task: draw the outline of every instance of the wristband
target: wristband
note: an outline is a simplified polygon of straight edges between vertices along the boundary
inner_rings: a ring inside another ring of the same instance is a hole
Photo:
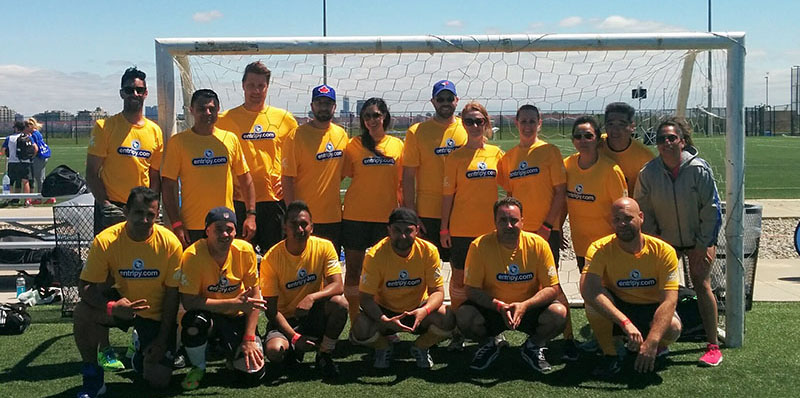
[[[621,326],[623,327],[627,326],[627,325],[632,323],[630,319],[626,318],[621,322]]]
[[[116,301],[108,301],[106,305],[106,312],[108,316],[112,316],[112,308]]]
[[[547,232],[551,232],[552,231],[552,227],[549,227],[543,223],[541,227],[543,229],[547,231]]]
[[[302,337],[302,335],[298,333],[297,333],[292,337],[291,342],[292,346],[295,346],[297,341]]]
[[[242,339],[243,342],[255,342],[256,340],[256,336],[254,335],[244,335]]]
[[[246,214],[249,215],[257,215],[257,213],[255,209],[250,209],[246,211]]]
[[[495,304],[497,312],[502,312],[502,307],[505,303],[499,300],[495,299],[494,299],[491,301]]]
[[[551,230],[553,229],[553,225],[547,222],[548,221],[543,221],[542,226],[544,226],[546,229]]]
[[[440,234],[448,234],[450,233],[449,229],[441,229],[440,232]]]
[[[431,310],[426,306],[422,307],[425,309],[426,313],[426,315],[430,315]]]
[[[178,228],[182,226],[184,226],[183,225],[182,221],[179,220],[172,223],[172,228],[173,230]]]

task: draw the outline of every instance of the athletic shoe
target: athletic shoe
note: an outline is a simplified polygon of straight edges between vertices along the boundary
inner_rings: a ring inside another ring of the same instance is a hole
[[[582,351],[588,353],[595,353],[599,351],[599,345],[596,339],[592,339],[587,341],[576,346]]]
[[[104,372],[102,368],[97,365],[93,364],[84,363],[81,370],[82,378],[82,387],[76,396],[79,398],[95,398],[106,393],[106,387],[104,383]]]
[[[34,205],[38,205],[42,204],[42,201],[39,199],[34,199],[29,202]]]
[[[455,330],[452,335],[450,342],[447,347],[447,351],[453,352],[454,351],[463,351],[465,347],[465,340],[463,336],[458,330]]]
[[[562,360],[572,362],[578,361],[580,355],[577,343],[575,340],[565,340],[562,353]]]
[[[56,202],[56,198],[51,198],[47,199],[44,203],[45,204],[55,204]]]
[[[520,352],[523,359],[536,371],[542,374],[546,374],[552,371],[552,367],[547,360],[545,355],[546,347],[540,347],[536,345],[529,339],[525,344],[522,345]]]
[[[206,370],[198,367],[192,367],[186,375],[181,383],[182,389],[189,391],[199,388],[200,382],[203,378]]]
[[[699,363],[701,366],[712,367],[718,366],[722,362],[723,358],[722,354],[717,344],[708,344],[705,352],[703,356],[699,359]]]
[[[317,352],[315,361],[317,370],[321,372],[323,378],[335,378],[339,376],[339,371],[338,367],[334,361],[332,355],[326,352]]]
[[[119,360],[112,347],[107,347],[103,352],[98,352],[97,357],[98,364],[105,370],[114,371],[120,370],[124,370],[125,368],[124,364]]]
[[[620,373],[622,366],[620,357],[616,356],[604,355],[596,368],[592,370],[592,375],[604,379],[608,379],[613,377]]]
[[[377,369],[386,369],[390,367],[392,360],[392,350],[391,344],[388,348],[384,349],[376,349],[374,355],[374,360],[373,367]]]
[[[29,199],[25,199],[23,206],[26,207],[30,207],[32,204],[31,200]]]
[[[290,348],[285,351],[284,359],[282,363],[286,366],[295,366],[303,362],[304,356],[304,352],[299,352],[294,349]]]
[[[173,368],[176,369],[180,369],[185,368],[187,364],[185,355],[181,353],[179,353],[175,358],[173,361]]]
[[[433,362],[431,357],[429,353],[429,349],[424,349],[420,348],[413,344],[410,349],[411,356],[415,358],[417,367],[423,369],[429,369],[433,366]]]
[[[485,370],[496,360],[500,353],[502,347],[506,345],[503,340],[500,345],[496,343],[494,338],[490,338],[488,342],[479,348],[476,352],[470,365],[470,369],[477,370]]]

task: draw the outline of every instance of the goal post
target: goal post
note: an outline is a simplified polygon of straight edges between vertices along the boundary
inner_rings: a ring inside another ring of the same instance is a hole
[[[445,36],[305,37],[155,38],[159,124],[167,138],[177,131],[179,113],[188,119],[188,99],[195,87],[211,87],[220,95],[224,108],[241,104],[242,97],[239,80],[245,63],[239,58],[235,67],[223,60],[231,56],[267,57],[265,63],[273,72],[268,102],[286,108],[300,118],[307,114],[311,88],[327,80],[337,91],[339,97],[350,96],[358,100],[380,95],[387,100],[393,115],[405,115],[395,123],[418,121],[430,96],[430,88],[436,80],[449,79],[455,82],[462,100],[479,100],[496,114],[500,128],[522,103],[534,103],[542,109],[546,119],[560,113],[588,113],[614,101],[630,101],[630,90],[645,81],[652,95],[644,103],[659,117],[669,114],[685,114],[688,108],[704,108],[703,116],[709,118],[724,111],[725,127],[726,268],[726,345],[736,347],[743,345],[745,304],[743,254],[744,183],[744,90],[745,34],[740,32],[686,33],[586,34],[537,34]],[[723,69],[714,78],[718,101],[725,106],[715,107],[691,96],[695,90],[705,99],[708,87],[692,90],[692,86],[707,81],[707,77],[696,71],[695,59],[713,53],[723,54],[716,66]],[[195,58],[209,65],[209,70],[196,68]],[[353,116],[352,112],[342,106],[340,117]],[[215,86],[220,80],[227,80],[225,88]]]

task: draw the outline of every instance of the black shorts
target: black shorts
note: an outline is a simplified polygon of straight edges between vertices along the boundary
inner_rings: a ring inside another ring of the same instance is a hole
[[[188,242],[190,245],[198,240],[206,238],[206,231],[204,230],[187,230],[189,242]]]
[[[441,260],[445,262],[449,262],[451,257],[451,252],[450,248],[442,248],[440,239],[441,219],[435,218],[424,218],[420,217],[421,222],[427,232],[421,234],[420,237],[436,245],[437,249],[438,249]]]
[[[363,251],[372,246],[382,239],[387,236],[387,223],[367,222],[348,220],[342,220],[342,243],[345,249],[350,250],[356,250]]]
[[[118,223],[126,220],[123,210],[125,203],[110,201],[110,206],[105,206],[101,203],[95,202],[94,207],[94,234],[96,235],[107,228]]]
[[[453,269],[463,270],[465,267],[465,263],[470,245],[477,237],[451,237],[451,255],[450,264]]]
[[[586,261],[585,257],[577,256],[576,257],[577,266],[579,270],[579,271],[583,272],[584,269],[586,265]]]
[[[472,306],[484,317],[484,323],[488,336],[496,336],[508,329],[500,313],[492,309],[487,309],[469,300],[461,306]],[[534,335],[541,315],[551,303],[546,306],[533,308],[529,308],[525,313],[517,330],[530,335]]]
[[[609,291],[615,306],[630,319],[633,324],[640,332],[645,340],[649,333],[652,321],[653,321],[656,311],[660,305],[660,303],[647,304],[634,304],[625,302]],[[625,333],[619,325],[614,324],[613,331],[613,335],[625,335]]]
[[[390,318],[401,314],[401,313],[393,311],[382,306],[378,305],[381,310],[383,314]],[[407,316],[402,319],[401,322],[404,325],[408,327],[413,327],[415,319],[411,316]],[[426,332],[427,328],[424,329],[419,327],[411,333],[416,334],[422,334]],[[421,304],[417,308],[424,306],[428,302],[426,301]],[[387,330],[387,335],[395,333],[390,330]],[[362,308],[362,313],[364,313]]]
[[[11,185],[15,186],[19,188],[22,180],[30,181],[32,178],[32,164],[25,162],[15,162],[13,163],[8,163],[8,173]]]
[[[548,244],[554,259],[555,264],[557,268],[559,267],[560,251],[561,240],[562,238],[561,231],[557,230],[552,230],[548,239]]]
[[[264,201],[256,203],[256,236],[250,241],[258,253],[263,254],[284,238],[283,220],[285,215],[285,204],[281,201]],[[245,202],[238,201],[234,201],[234,208],[237,219],[237,236],[242,237],[242,225],[247,216]]]
[[[244,335],[247,321],[247,316],[243,314],[234,316],[206,311],[189,311],[183,316],[182,325],[186,325],[188,322],[187,317],[191,318],[197,314],[202,314],[204,318],[210,319],[212,325],[209,331],[207,343],[211,346],[221,349],[227,357],[232,357],[241,343]]]
[[[335,223],[314,223],[313,227],[313,231],[312,235],[326,239],[330,240],[332,242],[337,253],[338,254],[341,248],[341,232],[342,224],[340,221]]]
[[[325,306],[329,301],[329,299],[316,300],[306,316],[300,317],[291,317],[286,319],[290,326],[298,333],[307,336],[319,339],[323,337],[326,328],[327,320],[325,314]],[[265,342],[275,338],[281,338],[289,340],[276,324],[270,322],[267,326],[268,333],[265,338]]]

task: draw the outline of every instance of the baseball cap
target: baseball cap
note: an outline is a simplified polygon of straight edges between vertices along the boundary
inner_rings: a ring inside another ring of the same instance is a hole
[[[205,224],[206,228],[210,225],[218,221],[227,221],[236,224],[237,220],[235,213],[230,209],[226,207],[222,206],[211,209],[206,216],[205,220]]]
[[[335,91],[332,87],[323,84],[314,88],[312,92],[312,101],[318,97],[326,97],[336,101],[336,96]]]
[[[388,223],[391,225],[392,224],[398,223],[414,225],[419,225],[419,219],[414,211],[410,209],[402,207],[398,207],[400,208],[396,208],[391,212]]]
[[[457,96],[455,85],[451,81],[447,80],[441,80],[434,84],[432,92],[432,98],[436,97],[438,93],[444,90],[447,90],[453,93],[453,95]]]

